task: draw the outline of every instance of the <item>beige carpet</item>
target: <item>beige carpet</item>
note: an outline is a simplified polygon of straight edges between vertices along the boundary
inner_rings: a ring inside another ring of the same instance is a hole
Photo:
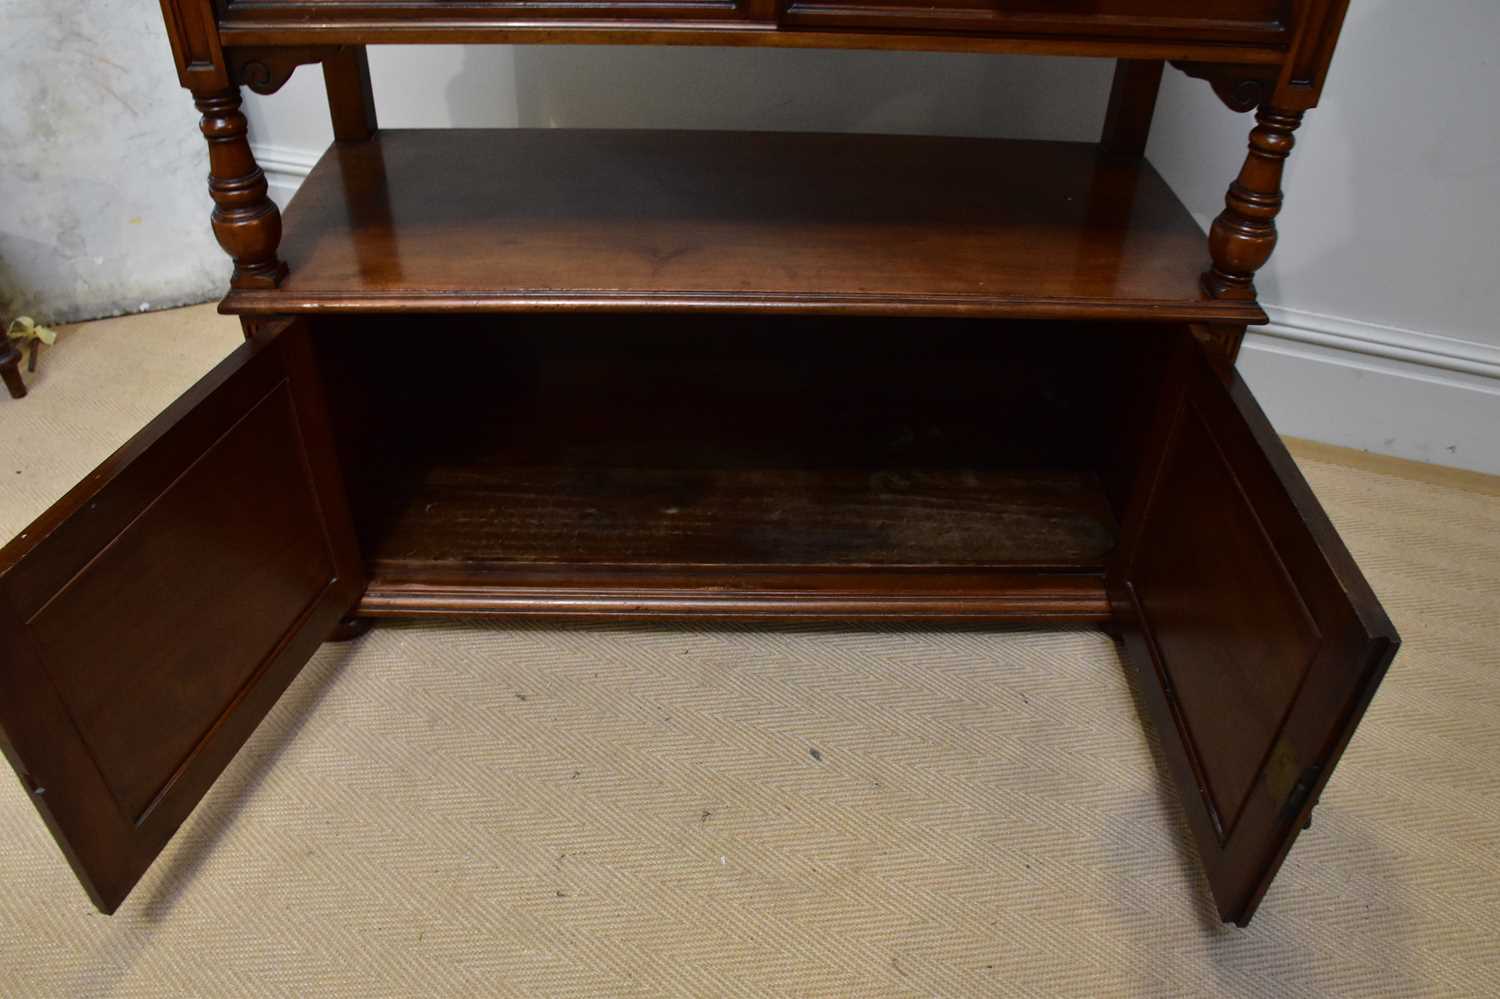
[[[324,647],[116,917],[95,914],[15,781],[0,782],[0,993],[18,995],[237,995],[818,996],[1500,994],[1500,491],[1495,480],[1299,446],[1301,463],[1402,631],[1407,644],[1304,835],[1249,931],[1217,925],[1112,642],[1095,633],[506,625],[383,626],[353,646]],[[199,309],[106,322],[63,336],[24,402],[0,401],[0,535],[16,531],[239,340],[235,323]]]

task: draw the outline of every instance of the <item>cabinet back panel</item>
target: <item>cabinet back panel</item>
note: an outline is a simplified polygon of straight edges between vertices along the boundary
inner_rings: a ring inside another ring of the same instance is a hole
[[[1099,567],[1114,543],[1113,519],[1097,472],[1108,447],[1100,405],[1117,393],[1108,364],[1079,361],[1119,346],[1064,325],[972,322],[601,316],[386,322],[325,319],[319,345],[331,380],[346,397],[344,439],[368,559],[386,560],[783,565],[1038,565]],[[409,326],[441,353],[443,378],[427,383],[413,365],[426,351],[399,332]]]

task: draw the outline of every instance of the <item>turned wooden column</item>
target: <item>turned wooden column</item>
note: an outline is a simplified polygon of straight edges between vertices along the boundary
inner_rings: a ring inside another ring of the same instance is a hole
[[[215,204],[211,222],[218,242],[236,263],[231,283],[234,288],[274,288],[287,273],[286,265],[276,256],[281,233],[281,217],[278,208],[268,197],[268,183],[261,168],[257,165],[247,139],[247,121],[241,110],[241,98],[238,87],[209,91],[193,90],[196,106],[202,114],[200,127],[209,147],[210,172],[209,189]]]
[[[1203,276],[1204,289],[1214,298],[1255,299],[1254,274],[1269,260],[1278,239],[1275,221],[1283,202],[1281,184],[1285,162],[1295,143],[1294,133],[1302,121],[1303,113],[1262,106],[1256,114],[1257,124],[1251,133],[1249,152],[1237,179],[1228,190],[1225,210],[1217,217],[1210,231],[1210,248],[1214,267]]]

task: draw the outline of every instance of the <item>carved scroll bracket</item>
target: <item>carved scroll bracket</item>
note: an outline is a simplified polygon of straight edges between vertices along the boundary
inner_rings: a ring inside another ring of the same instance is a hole
[[[233,48],[225,50],[231,80],[261,95],[272,95],[284,85],[298,66],[321,62],[340,51],[337,46],[290,46],[292,47]]]
[[[1239,113],[1250,112],[1270,100],[1276,88],[1276,76],[1263,67],[1173,61],[1172,65],[1190,77],[1208,82],[1221,101],[1232,110]]]

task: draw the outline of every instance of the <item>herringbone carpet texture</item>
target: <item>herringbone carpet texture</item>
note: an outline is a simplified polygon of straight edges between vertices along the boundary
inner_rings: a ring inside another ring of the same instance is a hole
[[[15,781],[0,780],[0,992],[10,995],[364,996],[429,994],[542,996],[1495,995],[1500,987],[1500,701],[1500,488],[1475,476],[1430,474],[1329,449],[1299,447],[1301,462],[1405,636],[1406,645],[1317,812],[1250,930],[1219,927],[1114,645],[1097,633],[444,624],[383,626],[355,644],[321,651],[116,917],[95,915]],[[11,535],[236,341],[237,328],[203,309],[113,322],[64,336],[27,401],[0,401],[0,534]]]

